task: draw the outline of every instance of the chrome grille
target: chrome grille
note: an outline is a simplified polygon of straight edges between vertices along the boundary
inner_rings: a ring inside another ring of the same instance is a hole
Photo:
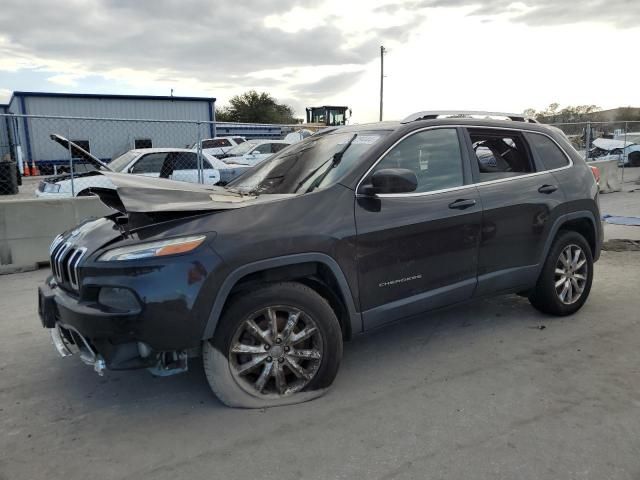
[[[63,238],[60,236],[55,239],[50,248],[50,260],[52,272],[59,284],[70,286],[73,290],[78,290],[79,286],[78,267],[81,260],[86,253],[87,249],[83,247],[76,247],[70,242],[63,242]]]

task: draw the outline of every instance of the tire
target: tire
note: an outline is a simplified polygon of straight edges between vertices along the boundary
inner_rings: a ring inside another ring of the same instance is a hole
[[[565,231],[561,230],[554,241],[549,252],[535,287],[529,297],[530,303],[541,312],[558,316],[572,315],[582,307],[589,295],[593,279],[593,261],[591,249],[588,243],[582,235],[574,231]],[[567,262],[567,255],[573,259]],[[562,295],[564,291],[564,299]]]
[[[630,166],[633,167],[640,167],[640,152],[631,152],[628,156],[628,161]]]
[[[253,290],[236,294],[228,301],[213,338],[203,342],[203,360],[206,377],[212,390],[221,402],[230,407],[249,408],[260,408],[299,403],[314,399],[325,393],[335,378],[342,356],[343,347],[341,330],[337,317],[327,301],[310,287],[295,282],[285,282],[265,285]],[[273,331],[274,318],[277,334],[274,339]]]

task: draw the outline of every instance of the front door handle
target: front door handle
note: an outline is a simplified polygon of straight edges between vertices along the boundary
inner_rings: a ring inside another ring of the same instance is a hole
[[[449,208],[454,209],[458,209],[462,210],[473,206],[477,203],[474,199],[459,199],[449,204]]]
[[[550,194],[554,192],[558,189],[558,187],[554,185],[550,185],[546,184],[538,188],[539,193]]]

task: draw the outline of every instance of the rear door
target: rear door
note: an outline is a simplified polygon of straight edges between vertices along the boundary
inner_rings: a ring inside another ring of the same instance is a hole
[[[360,184],[366,184],[370,175],[383,168],[406,168],[414,171],[418,179],[418,187],[415,193],[379,195],[372,197],[358,194],[355,207],[357,234],[357,257],[361,305],[365,329],[369,329],[408,315],[469,299],[472,295],[476,284],[476,271],[481,215],[481,206],[471,175],[466,151],[460,147],[459,131],[455,128],[442,128],[417,131],[404,138],[388,151]]]
[[[564,195],[553,175],[535,162],[532,150],[523,133],[515,129],[479,128],[467,128],[466,132],[473,173],[483,207],[482,230],[479,250],[477,295],[507,291],[516,291],[520,288],[530,287],[535,282],[542,249],[550,229],[553,210],[564,201]]]

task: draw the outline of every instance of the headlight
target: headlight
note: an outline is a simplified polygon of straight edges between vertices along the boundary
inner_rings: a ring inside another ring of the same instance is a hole
[[[59,184],[49,183],[45,183],[44,186],[44,190],[42,190],[46,193],[58,193],[60,190],[60,186]]]
[[[97,259],[100,261],[117,261],[156,257],[185,253],[191,251],[197,247],[205,240],[206,236],[203,235],[199,236],[192,236],[145,243],[112,249],[106,252]]]

